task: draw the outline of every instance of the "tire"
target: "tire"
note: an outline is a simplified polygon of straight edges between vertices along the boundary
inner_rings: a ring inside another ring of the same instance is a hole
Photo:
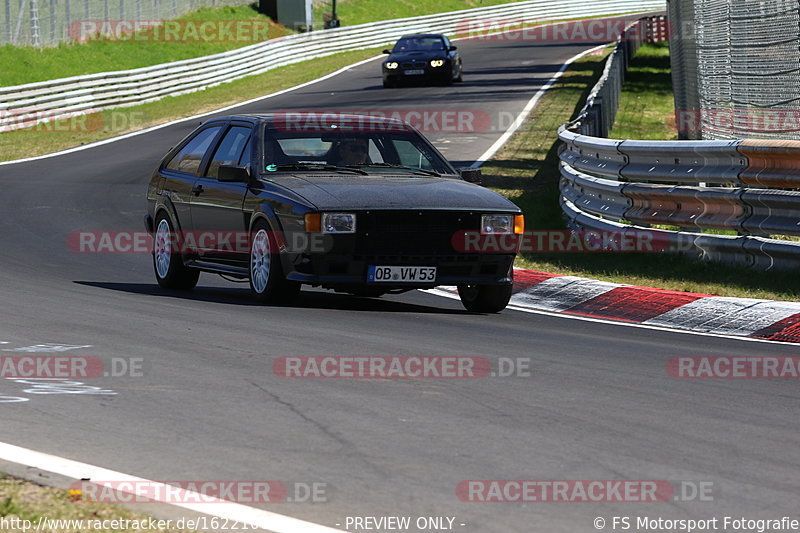
[[[459,285],[458,290],[459,296],[463,305],[468,311],[478,313],[496,313],[506,308],[512,294],[512,283],[498,285]]]
[[[262,303],[279,304],[289,303],[297,297],[300,289],[300,283],[287,280],[284,274],[278,249],[274,235],[267,223],[263,221],[257,221],[252,230],[249,257],[249,268],[250,288],[256,300]]]
[[[174,249],[175,245],[180,246],[180,238],[172,237],[177,235],[171,221],[167,215],[163,212],[158,215],[156,220],[152,255],[155,275],[158,283],[161,287],[168,289],[189,290],[195,287],[199,278],[200,270],[189,268],[184,265],[183,256]]]
[[[384,80],[383,83],[383,87],[386,88],[393,88],[396,86],[394,82],[392,82]]]
[[[455,78],[455,81],[458,82],[463,82],[463,66],[459,65],[459,70],[458,77]]]

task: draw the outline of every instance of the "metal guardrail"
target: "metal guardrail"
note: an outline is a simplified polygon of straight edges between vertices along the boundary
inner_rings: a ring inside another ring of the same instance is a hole
[[[800,236],[800,189],[800,174],[800,141],[739,140],[727,141],[651,141],[610,139],[584,133],[607,132],[608,123],[598,122],[597,116],[613,116],[613,112],[597,110],[598,99],[590,97],[577,119],[559,128],[561,169],[561,207],[571,227],[599,231],[648,232],[670,245],[670,249],[693,257],[744,265],[761,269],[800,269],[800,241],[774,239],[769,236]],[[617,70],[607,64],[603,75],[590,95],[601,95],[618,91],[625,69],[619,53],[620,44],[607,61],[618,64]],[[702,234],[700,230],[721,230],[737,233],[733,235]],[[677,226],[681,231],[654,229],[652,225]],[[605,102],[616,106],[618,98],[606,98]]]
[[[56,45],[60,42],[69,41],[76,22],[91,20],[99,21],[122,20],[155,21],[176,18],[188,12],[208,7],[236,6],[249,4],[247,0],[145,0],[6,0],[0,8],[0,45],[31,46],[39,47]]]
[[[0,131],[22,128],[75,113],[93,112],[114,107],[133,106],[171,96],[196,91],[287,65],[340,52],[377,47],[394,41],[404,34],[415,32],[455,33],[469,29],[471,23],[482,18],[496,20],[533,22],[615,14],[626,12],[664,9],[664,0],[611,0],[599,2],[595,0],[530,0],[510,4],[340,28],[287,36],[215,55],[125,71],[99,73],[9,87],[0,87]]]

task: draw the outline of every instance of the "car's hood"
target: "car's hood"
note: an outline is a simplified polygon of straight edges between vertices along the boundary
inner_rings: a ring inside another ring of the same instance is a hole
[[[392,175],[392,176],[326,175],[300,175],[270,176],[269,181],[291,190],[300,195],[321,210],[407,209],[464,209],[510,211],[520,211],[517,206],[502,196],[480,186],[457,179]]]
[[[439,50],[437,51],[413,51],[390,54],[387,60],[398,62],[420,60],[447,59],[447,55],[445,51]]]

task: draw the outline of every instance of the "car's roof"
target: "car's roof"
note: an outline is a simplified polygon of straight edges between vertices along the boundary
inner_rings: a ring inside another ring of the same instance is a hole
[[[411,129],[410,125],[403,121],[395,118],[377,116],[330,112],[294,112],[289,111],[278,113],[258,113],[238,114],[211,118],[206,122],[240,120],[250,122],[265,122],[274,127],[302,125],[305,131],[314,131],[316,125],[320,131],[326,131],[340,127],[350,130],[362,128],[371,132],[373,127],[390,125],[394,131]]]
[[[442,38],[446,36],[444,34],[428,33],[420,33],[418,34],[413,34],[403,35],[400,39],[410,38],[431,37],[438,38]]]

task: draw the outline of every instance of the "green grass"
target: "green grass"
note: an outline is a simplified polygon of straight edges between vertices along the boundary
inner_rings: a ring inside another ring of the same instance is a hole
[[[615,123],[609,134],[611,138],[628,139],[676,140],[678,136],[674,118],[674,104],[668,43],[643,44],[632,60],[624,82],[619,108]]]
[[[223,52],[265,40],[260,37],[250,41],[237,39],[225,42],[206,42],[199,39],[189,39],[177,42],[151,38],[154,34],[152,30],[140,32],[140,40],[125,40],[93,39],[86,43],[68,42],[50,48],[20,47],[8,45],[0,46],[0,86],[9,86],[92,73],[132,69]],[[513,0],[339,0],[336,12],[344,25],[349,25],[509,3]],[[274,23],[268,18],[258,12],[255,3],[249,6],[227,7],[202,9],[176,19],[184,21],[205,21],[228,20],[258,21],[269,23],[268,39],[291,33],[288,29]]]
[[[40,518],[55,520],[84,520],[84,528],[69,528],[68,531],[76,533],[87,533],[91,531],[134,531],[130,529],[92,529],[87,522],[102,520],[131,520],[146,521],[148,517],[140,513],[135,513],[123,506],[73,500],[67,490],[49,488],[0,474],[0,517],[14,524],[16,519],[32,521],[29,531],[33,531]],[[150,530],[167,533],[176,533],[183,530],[171,528]],[[1,532],[22,531],[21,527],[9,529],[0,529]]]
[[[519,0],[337,0],[337,15],[343,25],[353,25],[376,21],[417,16],[504,4],[511,3]]]
[[[562,230],[566,228],[559,204],[558,144],[556,131],[558,126],[575,117],[590,90],[602,72],[604,56],[588,56],[575,62],[543,97],[526,123],[494,158],[483,166],[484,184],[507,196],[525,211],[526,230]],[[528,253],[518,257],[517,266],[551,273],[578,276],[613,282],[716,295],[796,301],[800,298],[796,272],[771,272],[767,274],[743,268],[690,260],[670,254],[605,253],[558,254]],[[627,89],[621,106],[631,108],[631,96],[648,101],[649,97],[641,92]],[[642,63],[650,63],[649,47],[645,47]],[[646,137],[629,131],[623,137]],[[672,110],[672,98],[669,94],[669,109]],[[616,120],[624,119],[622,112]]]
[[[70,42],[54,47],[40,49],[33,47],[0,46],[0,86],[7,86],[92,73],[130,69],[213,54],[260,42],[260,38],[253,41],[240,40],[238,36],[229,41],[215,42],[192,39],[177,42],[153,37],[153,30],[142,31],[139,40],[90,40],[86,43]],[[178,19],[184,21],[205,21],[228,20],[256,21],[270,25],[266,36],[273,38],[290,33],[287,29],[274,23],[267,17],[259,13],[251,6],[201,9]]]
[[[154,102],[133,107],[119,108],[81,117],[74,121],[66,120],[56,123],[48,123],[32,128],[0,133],[0,162],[49,153],[137,130],[154,125],[216,109],[285,89],[317,78],[353,63],[379,54],[379,48],[337,54],[324,58],[282,67],[260,75],[252,76],[194,93],[164,99]]]

